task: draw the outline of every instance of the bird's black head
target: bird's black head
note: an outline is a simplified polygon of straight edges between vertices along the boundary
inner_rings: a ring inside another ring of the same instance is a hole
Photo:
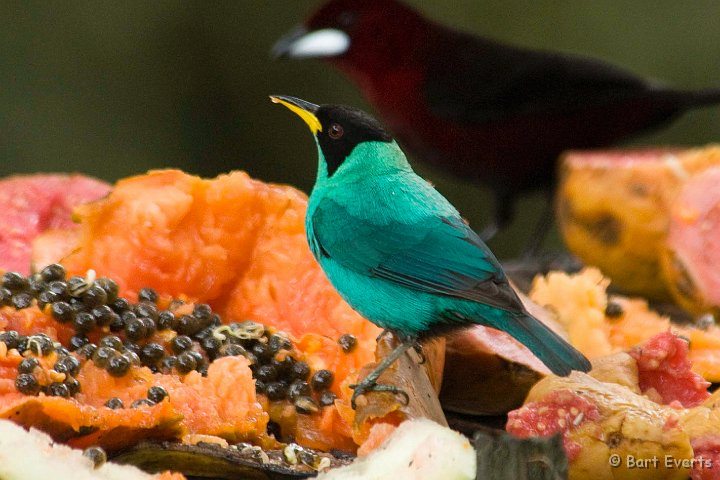
[[[281,103],[299,115],[308,125],[315,135],[327,165],[327,177],[332,176],[358,144],[369,141],[392,142],[393,138],[385,128],[374,118],[361,110],[349,106],[328,104],[324,105],[316,105],[294,97],[275,95],[270,98],[277,103]]]
[[[360,110],[342,105],[323,105],[318,108],[316,115],[323,127],[322,131],[315,134],[327,164],[328,176],[329,178],[351,153],[358,144],[368,141],[377,141],[388,142],[392,141],[392,137],[375,118]]]

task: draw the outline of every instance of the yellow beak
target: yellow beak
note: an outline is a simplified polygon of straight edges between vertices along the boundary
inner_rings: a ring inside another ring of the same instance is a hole
[[[273,103],[279,103],[285,106],[299,116],[306,122],[313,134],[316,134],[322,131],[322,126],[315,114],[318,110],[319,106],[292,96],[276,95],[271,95],[270,98]]]

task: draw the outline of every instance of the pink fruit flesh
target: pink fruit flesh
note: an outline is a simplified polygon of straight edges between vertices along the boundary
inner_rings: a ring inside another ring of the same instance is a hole
[[[558,390],[550,394],[541,401],[528,403],[519,409],[509,412],[506,429],[510,434],[523,438],[536,436],[547,437],[558,433],[562,434],[564,447],[570,461],[577,457],[581,448],[580,444],[570,439],[568,433],[576,429],[585,422],[598,420],[600,416],[597,406],[570,390]]]
[[[691,440],[691,445],[694,452],[694,456],[691,473],[691,480],[720,480],[720,436],[705,436]]]
[[[668,245],[691,279],[695,287],[708,304],[720,307],[720,233],[720,167],[712,167],[694,176],[688,180],[679,194],[674,205],[668,234]]]
[[[3,207],[0,213],[0,270],[19,272],[26,275],[30,272],[32,240],[47,228],[70,228],[74,227],[71,217],[72,210],[76,205],[100,198],[110,191],[110,185],[95,179],[79,175],[55,174],[41,174],[37,175],[15,176],[0,180],[0,203]]]
[[[686,408],[698,405],[711,395],[707,390],[710,384],[699,375],[691,371],[691,363],[687,356],[688,352],[688,342],[668,331],[654,336],[643,345],[635,348],[629,352],[637,362],[640,388],[644,393],[653,388],[661,398],[664,404],[669,404],[676,401]]]

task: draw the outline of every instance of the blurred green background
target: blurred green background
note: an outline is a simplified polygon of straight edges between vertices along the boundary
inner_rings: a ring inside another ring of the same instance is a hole
[[[319,61],[274,62],[267,53],[275,40],[307,15],[320,2],[308,0],[242,1],[92,1],[5,1],[0,3],[0,175],[45,171],[76,171],[111,180],[156,168],[175,167],[206,176],[241,168],[262,180],[289,183],[309,192],[315,175],[315,147],[305,126],[287,111],[271,104],[266,96],[272,93],[296,95],[319,103],[345,103],[369,108],[355,88],[334,70]],[[644,75],[687,88],[720,87],[720,5],[717,0],[678,1],[674,0],[526,0],[416,0],[407,2],[440,22],[521,45],[564,50],[602,58]],[[720,107],[694,111],[660,132],[637,139],[634,144],[700,144],[720,140]],[[489,214],[489,197],[481,188],[459,182],[416,164],[418,172],[431,180],[460,210],[479,229]],[[540,205],[537,196],[520,203],[521,215],[514,225],[491,244],[500,257],[510,256],[524,240]],[[558,244],[556,231],[548,243]]]

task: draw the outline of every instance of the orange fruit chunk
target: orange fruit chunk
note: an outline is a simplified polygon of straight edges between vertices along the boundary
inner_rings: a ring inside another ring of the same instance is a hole
[[[335,379],[331,389],[342,400],[349,394],[339,387],[375,358],[375,340],[380,330],[351,309],[334,290],[310,252],[305,237],[304,218],[307,205],[306,196],[296,189],[253,180],[245,172],[234,172],[211,179],[204,179],[175,170],[162,170],[120,180],[108,197],[76,208],[73,216],[81,223],[78,243],[62,261],[69,275],[84,275],[89,269],[118,282],[121,294],[134,300],[140,288],[151,287],[163,297],[181,297],[197,303],[208,303],[225,323],[252,320],[289,334],[295,347],[313,371],[328,369],[334,373]],[[293,433],[300,443],[318,448],[352,448],[352,417],[338,414],[334,405],[308,417],[288,420],[286,424],[307,430]],[[355,348],[347,353],[337,342],[342,334],[353,334],[357,340]],[[237,395],[228,389],[227,395]],[[222,436],[233,437],[227,431]]]

